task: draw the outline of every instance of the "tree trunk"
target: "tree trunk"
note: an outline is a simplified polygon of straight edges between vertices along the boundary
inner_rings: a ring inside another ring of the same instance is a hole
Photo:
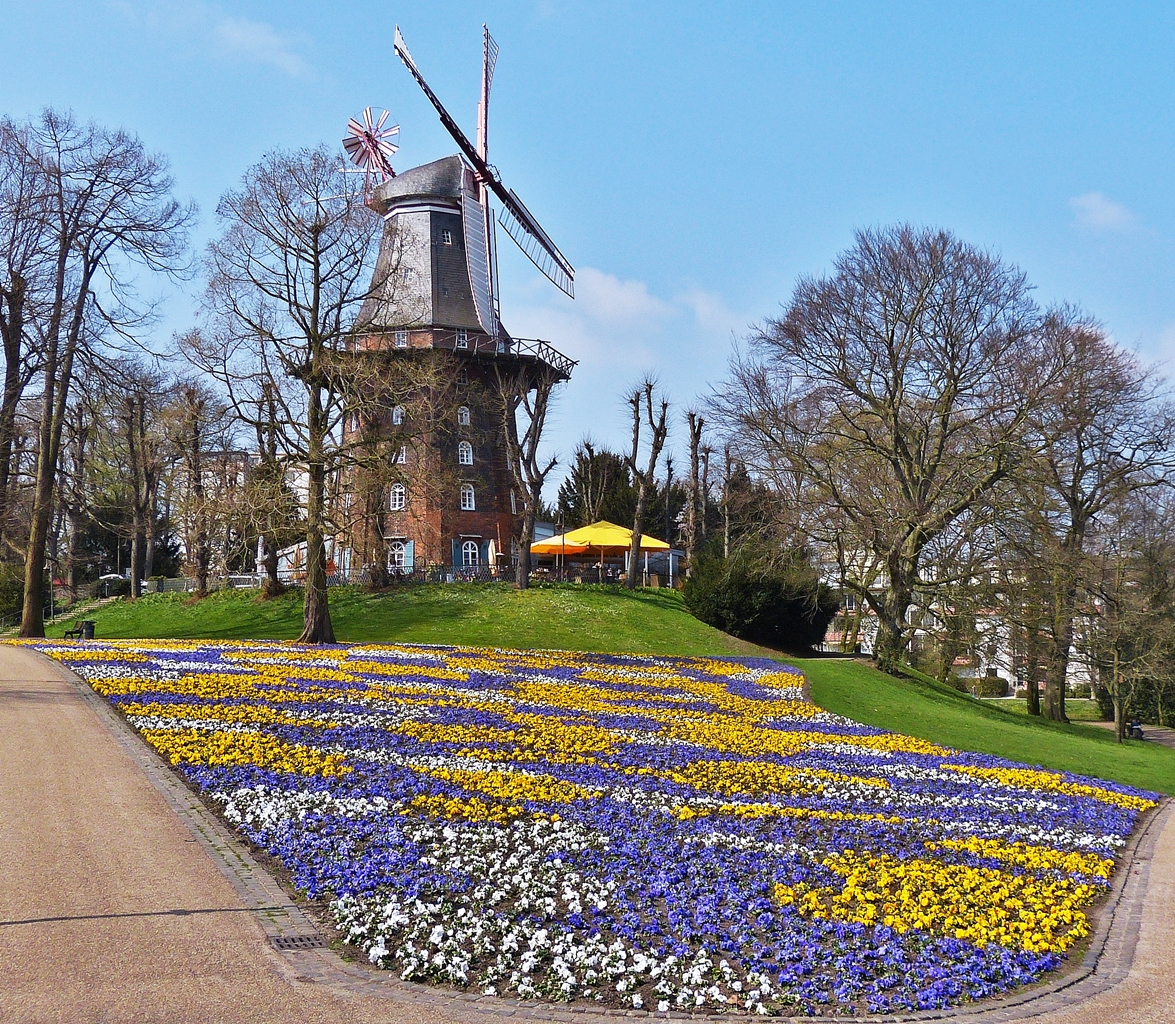
[[[267,600],[279,596],[284,593],[286,589],[280,580],[278,573],[279,561],[277,544],[274,538],[265,535],[263,539],[265,550],[263,561],[266,577],[262,587],[262,597]]]
[[[1039,684],[1040,656],[1040,644],[1041,638],[1039,632],[1036,628],[1028,627],[1025,634],[1025,644],[1026,662],[1025,666],[1027,713],[1032,716],[1041,716],[1041,711]]]
[[[519,541],[520,545],[516,575],[516,587],[520,590],[528,590],[531,564],[530,546],[533,540],[535,518],[535,512],[531,502],[527,500],[527,506],[524,512],[521,534]]]
[[[3,319],[2,327],[5,368],[3,394],[0,400],[0,537],[7,535],[8,504],[16,424],[16,414],[23,392],[25,383],[21,376],[21,360],[23,337],[24,304],[27,287],[20,275],[14,274],[11,286],[4,294],[8,305],[8,316]]]
[[[145,540],[144,567],[144,579],[151,579],[154,574],[155,551],[157,540],[158,498],[158,489],[157,482],[153,482],[149,488]]]
[[[880,670],[892,675],[899,674],[905,660],[905,623],[906,613],[911,603],[910,589],[895,581],[895,574],[891,572],[890,582],[883,596],[878,613],[878,629],[874,647],[874,657]]]
[[[44,614],[46,557],[62,431],[76,345],[76,338],[81,328],[81,310],[78,308],[60,367],[60,382],[55,375],[57,350],[56,342],[51,340],[46,356],[36,464],[36,477],[28,546],[26,551],[24,597],[20,634],[21,638],[44,638]]]
[[[308,485],[306,535],[307,553],[304,607],[304,628],[297,642],[311,644],[335,643],[335,638],[329,610],[324,529],[326,469],[324,458],[324,417],[320,390],[316,387],[310,387],[307,423],[308,429]]]
[[[1075,598],[1075,589],[1066,582],[1061,582],[1055,587],[1052,639],[1045,678],[1045,694],[1044,715],[1051,721],[1068,722],[1065,707],[1065,694],[1072,641]]]
[[[1120,744],[1124,742],[1126,728],[1125,713],[1121,681],[1119,652],[1115,648],[1113,655],[1111,682],[1111,692],[1114,711],[1114,720],[1116,740]]]
[[[636,589],[637,574],[640,570],[640,547],[643,535],[642,531],[647,499],[648,487],[643,478],[639,478],[638,493],[628,564],[625,582],[626,587],[630,589]]]
[[[133,523],[131,553],[131,589],[130,593],[132,600],[141,597],[141,587],[145,558],[145,532],[140,513],[136,507],[133,513]]]

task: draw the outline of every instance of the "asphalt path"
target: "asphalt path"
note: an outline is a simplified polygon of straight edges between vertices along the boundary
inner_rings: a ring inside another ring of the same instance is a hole
[[[331,991],[329,986],[294,981],[283,957],[271,948],[257,919],[107,726],[52,663],[30,652],[0,645],[0,1021],[114,1024],[121,1022],[242,1022],[444,1022],[459,1019],[441,1009]]]
[[[151,772],[167,777],[124,725],[53,663],[31,651],[0,645],[0,1022],[111,1024],[119,1022],[269,1022],[285,1024],[485,1021],[506,1014],[521,1019],[581,1019],[585,1016],[568,1009],[513,1004],[487,997],[462,1004],[451,994],[393,982],[377,983],[325,950],[290,955],[275,950],[262,920],[265,908],[226,877],[224,848],[201,837],[218,827],[194,799],[189,818]],[[1131,872],[1095,975],[1038,999],[932,1016],[977,1023],[1029,1019],[1048,1024],[1171,1024],[1175,1017],[1175,816],[1168,812]],[[262,895],[281,892],[255,864],[252,872],[268,884]],[[230,850],[228,860],[249,859]]]

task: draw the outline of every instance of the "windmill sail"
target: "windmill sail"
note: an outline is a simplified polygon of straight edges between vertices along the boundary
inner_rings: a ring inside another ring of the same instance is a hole
[[[503,208],[499,216],[500,223],[523,252],[553,284],[570,297],[574,298],[574,269],[546,234],[514,192],[510,190],[509,195],[512,202],[503,201]]]
[[[415,63],[397,26],[394,38],[394,50],[416,80],[438,113],[441,121],[475,170],[479,180],[497,195],[503,206],[500,221],[515,242],[542,273],[554,284],[568,295],[573,297],[574,268],[554,244],[513,190],[507,189],[447,111],[428,85]]]
[[[483,331],[492,338],[497,336],[491,279],[491,257],[485,226],[487,221],[485,208],[470,191],[462,190],[462,214],[467,265],[476,314]]]

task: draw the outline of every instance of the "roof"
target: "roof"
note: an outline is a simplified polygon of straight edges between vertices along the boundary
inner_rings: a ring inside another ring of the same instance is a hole
[[[443,198],[459,201],[463,186],[471,190],[475,184],[471,172],[459,155],[453,155],[405,171],[377,186],[373,191],[370,205],[380,214],[385,214],[394,206],[405,201],[428,198]]]

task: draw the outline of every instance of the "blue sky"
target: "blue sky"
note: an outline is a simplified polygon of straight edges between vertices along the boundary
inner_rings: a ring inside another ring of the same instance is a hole
[[[503,319],[516,336],[542,336],[581,361],[552,425],[551,446],[567,456],[583,433],[620,447],[628,434],[619,392],[648,370],[660,376],[681,412],[722,375],[734,338],[786,301],[798,275],[823,272],[859,227],[905,221],[945,227],[1023,267],[1043,302],[1070,301],[1098,316],[1118,342],[1162,362],[1175,355],[1175,197],[1172,193],[1175,11],[1171,5],[726,3],[414,3],[8,1],[0,33],[0,111],[22,117],[49,105],[138,132],[150,148],[170,156],[180,194],[201,204],[200,243],[212,235],[216,200],[265,150],[340,141],[347,118],[368,105],[388,108],[401,126],[399,169],[455,151],[430,107],[390,49],[396,22],[430,83],[471,135],[474,129],[483,20],[502,46],[491,105],[491,159],[578,269],[576,301],[565,300],[502,237]],[[163,336],[192,322],[196,283],[167,297]]]

